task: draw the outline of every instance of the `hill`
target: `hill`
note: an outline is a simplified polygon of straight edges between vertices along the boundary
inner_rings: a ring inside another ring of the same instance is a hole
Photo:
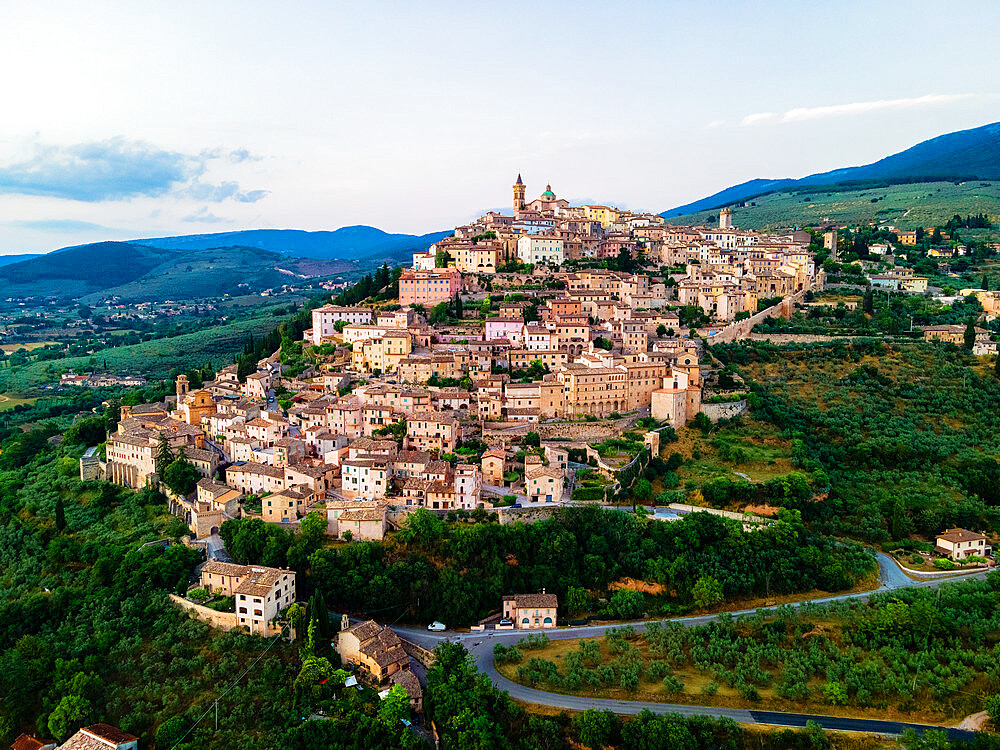
[[[266,229],[170,237],[140,239],[132,241],[150,247],[178,250],[206,249],[227,246],[236,246],[260,249],[295,257],[319,259],[352,259],[401,257],[409,252],[423,249],[452,232],[438,232],[425,235],[391,234],[370,226],[347,226],[333,231],[315,231]]]
[[[981,127],[942,135],[867,165],[843,168],[814,174],[798,179],[755,179],[725,189],[705,198],[662,212],[664,218],[673,218],[740,202],[778,190],[819,185],[833,185],[846,186],[855,182],[858,187],[883,185],[920,183],[936,180],[1000,180],[1000,123],[993,123]]]
[[[18,254],[0,255],[0,266],[3,266],[28,260],[39,256],[39,254],[26,253],[28,254]]]
[[[297,273],[295,259],[287,258],[276,253],[251,247],[222,247],[201,250],[169,251],[172,255],[140,277],[123,284],[111,286],[82,297],[80,301],[91,304],[111,296],[119,296],[123,301],[184,300],[228,294],[235,294],[282,286],[307,275]],[[344,262],[326,262],[326,274],[356,270],[356,263]],[[312,272],[311,276],[327,275]]]
[[[0,267],[0,281],[6,293],[15,296],[44,296],[77,297],[137,280],[162,263],[176,256],[176,252],[135,244],[116,242],[103,242],[69,248]]]
[[[901,229],[913,229],[943,224],[956,213],[964,216],[984,212],[1000,225],[1000,181],[973,180],[957,182],[927,182],[887,185],[881,187],[817,186],[798,185],[759,196],[733,208],[733,221],[736,226],[747,229],[768,230],[791,226],[816,226],[826,224],[849,224],[874,222],[893,225]],[[667,218],[668,223],[687,225],[701,225],[718,221],[718,209],[704,210]]]
[[[299,279],[329,276],[358,270],[385,262],[395,263],[451,233],[441,232],[425,235],[390,234],[369,226],[352,226],[332,231],[310,232],[298,230],[255,230],[158,238],[125,242],[105,242],[63,248],[44,255],[32,256],[0,266],[0,288],[12,296],[50,296],[81,299],[89,303],[114,295],[128,301],[171,299],[189,299],[275,287]]]

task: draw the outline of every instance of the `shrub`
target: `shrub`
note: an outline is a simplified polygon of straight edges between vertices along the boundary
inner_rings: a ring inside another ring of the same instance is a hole
[[[953,570],[957,568],[957,566],[955,562],[947,558],[938,558],[933,561],[933,566],[941,570]]]
[[[188,598],[189,598],[195,601],[204,601],[208,599],[209,595],[208,591],[203,588],[198,588],[191,590],[188,594]]]
[[[523,659],[523,653],[515,646],[508,647],[497,643],[494,647],[494,659],[496,663],[503,664],[520,663]]]
[[[549,638],[543,634],[531,634],[520,640],[517,645],[523,648],[531,650],[538,650],[543,648],[549,644]]]
[[[662,682],[668,693],[679,693],[683,691],[684,685],[682,682],[672,675],[667,675]]]

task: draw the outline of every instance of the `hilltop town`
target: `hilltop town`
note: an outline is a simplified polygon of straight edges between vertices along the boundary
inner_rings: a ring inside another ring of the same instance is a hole
[[[290,367],[286,348],[259,362],[256,371],[241,379],[234,364],[194,389],[183,374],[176,379],[176,394],[163,402],[123,407],[117,431],[107,439],[106,458],[84,457],[81,475],[135,488],[162,481],[157,470],[181,453],[201,478],[189,492],[171,492],[171,504],[199,539],[208,536],[228,518],[256,516],[266,522],[294,526],[308,513],[323,512],[333,537],[379,539],[417,507],[446,512],[553,506],[573,500],[576,468],[593,463],[612,481],[621,467],[607,464],[588,444],[637,428],[640,444],[657,453],[661,429],[678,428],[708,410],[711,416],[734,413],[726,402],[705,405],[705,338],[727,342],[746,334],[759,318],[785,313],[808,291],[822,291],[825,273],[815,265],[807,231],[765,234],[735,228],[731,210],[723,209],[718,228],[669,226],[659,216],[602,206],[572,206],[549,187],[530,202],[520,175],[514,184],[511,214],[490,212],[417,254],[397,279],[398,297],[374,306],[317,306],[299,345],[310,366]],[[534,442],[538,454],[519,455]]]

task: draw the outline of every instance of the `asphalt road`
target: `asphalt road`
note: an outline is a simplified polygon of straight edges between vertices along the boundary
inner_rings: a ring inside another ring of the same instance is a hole
[[[740,723],[753,723],[802,728],[811,720],[830,730],[855,731],[870,733],[898,735],[907,727],[920,731],[930,728],[945,729],[951,739],[971,739],[974,733],[957,729],[900,722],[794,713],[774,712],[666,703],[590,698],[544,691],[520,685],[500,675],[494,665],[493,646],[498,643],[508,645],[517,642],[527,634],[523,631],[491,631],[464,633],[448,632],[431,632],[421,628],[393,627],[401,636],[431,650],[443,640],[463,643],[481,671],[489,677],[495,686],[506,691],[515,699],[523,702],[581,711],[590,708],[612,711],[619,714],[636,714],[645,709],[659,714],[674,713],[686,716],[699,715],[730,718]],[[961,575],[923,581],[913,581],[886,555],[878,553],[881,584],[880,589],[863,593],[839,595],[794,603],[790,606],[854,599],[865,600],[873,594],[903,588],[931,588],[960,579],[985,577],[986,570]],[[559,640],[602,636],[609,629],[630,625],[640,632],[645,630],[646,622],[638,622],[566,627],[546,630],[544,634],[551,640]],[[719,614],[670,619],[686,626],[702,625],[717,619]],[[734,617],[759,611],[755,609],[726,613]]]

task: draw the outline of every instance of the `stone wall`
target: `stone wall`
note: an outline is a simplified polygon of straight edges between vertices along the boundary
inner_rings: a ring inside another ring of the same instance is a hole
[[[748,404],[746,400],[742,400],[737,402],[717,403],[710,403],[702,402],[701,411],[709,417],[713,423],[717,422],[721,419],[731,419],[736,416],[746,413],[748,409]]]
[[[435,659],[433,651],[421,646],[406,639],[396,633],[400,639],[404,652],[409,656],[420,663],[425,667],[429,668],[434,665]]]
[[[775,344],[794,343],[804,343],[831,342],[840,339],[849,341],[858,337],[852,336],[831,336],[811,334],[764,334],[752,333],[746,338],[756,341],[768,341]]]
[[[523,508],[501,507],[495,509],[498,514],[499,522],[504,525],[509,525],[517,522],[532,523],[544,520],[550,517],[561,506],[558,504],[554,504],[550,507],[531,507]]]
[[[106,465],[97,455],[81,456],[80,463],[80,481],[104,480],[106,477]]]
[[[755,325],[770,317],[790,317],[794,309],[795,303],[802,301],[811,287],[807,287],[793,295],[785,298],[780,302],[744,320],[732,323],[721,329],[707,339],[709,344],[728,343],[748,336]],[[822,289],[821,283],[817,288]]]
[[[198,619],[208,623],[214,627],[227,631],[238,627],[237,613],[228,613],[218,612],[205,606],[199,605],[175,594],[169,594],[170,600],[182,608],[188,611]]]
[[[508,443],[514,439],[522,437],[529,432],[537,432],[542,440],[561,439],[583,442],[598,442],[610,437],[616,437],[631,429],[640,416],[637,412],[616,420],[602,420],[597,422],[575,421],[563,421],[547,423],[490,423],[490,426],[483,430],[483,440],[490,444],[502,442]]]

